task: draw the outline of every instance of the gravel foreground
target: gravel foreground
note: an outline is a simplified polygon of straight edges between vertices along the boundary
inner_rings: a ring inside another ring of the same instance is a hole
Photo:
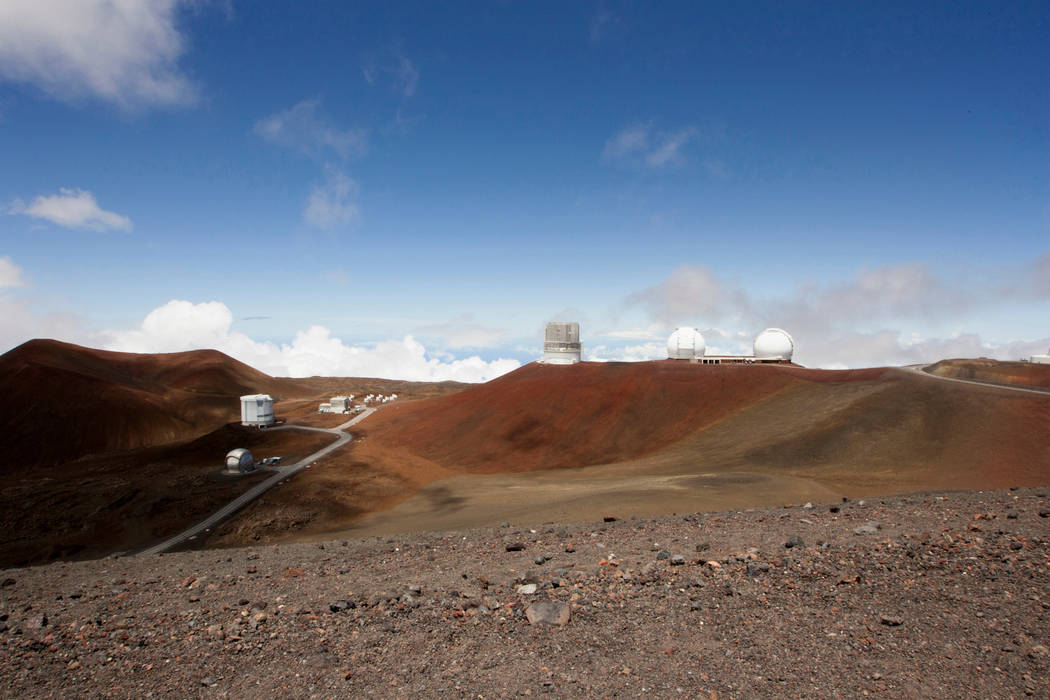
[[[439,697],[492,698],[520,696],[742,698],[765,697],[1050,697],[1050,488],[994,492],[941,492],[857,501],[622,521],[610,503],[608,522],[565,525],[539,524],[350,541],[204,551],[70,563],[0,572],[0,665],[4,697]]]

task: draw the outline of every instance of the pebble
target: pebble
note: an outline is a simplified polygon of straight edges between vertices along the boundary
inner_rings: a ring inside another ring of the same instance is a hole
[[[524,551],[525,547],[524,543],[520,542],[508,543],[505,548],[507,552]]]
[[[880,624],[887,626],[899,626],[903,624],[903,618],[896,616],[892,616],[884,614],[880,616]]]
[[[784,543],[784,547],[787,548],[804,547],[804,541],[801,537],[797,535],[793,535]]]
[[[529,583],[521,585],[517,588],[517,593],[520,595],[532,595],[536,593],[537,589],[537,584],[533,583]]]
[[[680,554],[675,554],[670,559],[670,564],[674,566],[685,565],[686,561],[684,556]]]
[[[670,557],[670,553],[665,550],[661,550],[657,555],[656,559],[659,560],[665,560],[669,558]]]

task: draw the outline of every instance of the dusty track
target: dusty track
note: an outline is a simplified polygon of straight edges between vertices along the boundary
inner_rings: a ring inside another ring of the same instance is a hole
[[[216,526],[281,482],[293,476],[351,441],[353,436],[343,431],[362,421],[374,412],[375,408],[369,408],[333,429],[291,425],[280,426],[268,430],[300,430],[330,434],[337,438],[333,443],[293,464],[276,468],[273,477],[255,485],[201,521],[174,536],[143,550],[142,555],[158,554],[174,548],[186,541]]]
[[[978,384],[951,382],[892,368],[851,372],[822,372],[790,367],[728,367],[640,363],[625,367],[527,368],[497,381],[444,399],[403,406],[375,417],[353,450],[287,485],[223,527],[212,543],[229,544],[270,539],[276,527],[279,541],[485,526],[504,521],[565,521],[713,510],[937,488],[989,488],[1050,482],[1050,403],[1043,394],[1012,391]],[[571,427],[584,414],[594,427],[575,434]],[[590,461],[610,453],[610,442],[616,450],[608,463]],[[548,430],[520,428],[546,422]],[[541,468],[548,455],[556,469]]]

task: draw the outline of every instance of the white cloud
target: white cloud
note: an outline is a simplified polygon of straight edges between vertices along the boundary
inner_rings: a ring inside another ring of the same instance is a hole
[[[649,125],[635,125],[624,129],[606,141],[602,155],[603,159],[610,161],[619,160],[638,153],[647,151],[649,147]]]
[[[25,286],[22,270],[13,261],[9,256],[0,257],[0,288],[20,287]]]
[[[332,336],[328,328],[316,325],[298,333],[290,345],[256,341],[245,334],[231,330],[233,315],[226,305],[216,301],[194,304],[187,301],[173,300],[149,313],[137,330],[108,330],[100,334],[106,349],[130,352],[170,352],[193,349],[216,349],[274,376],[367,376],[422,381],[453,381],[475,382],[486,381],[517,368],[521,364],[513,359],[484,360],[476,356],[459,359],[444,360],[433,357],[421,343],[409,335],[399,340],[382,341],[373,345],[351,346]]]
[[[308,198],[303,214],[304,219],[310,224],[320,229],[329,230],[348,224],[360,215],[356,200],[359,190],[357,183],[343,173],[330,169],[324,183],[313,188]]]
[[[657,170],[679,165],[685,162],[684,149],[691,142],[697,140],[699,133],[695,127],[685,127],[669,132],[655,132],[648,123],[626,127],[606,141],[602,153],[602,160],[607,163],[620,164]]]
[[[750,303],[745,293],[736,286],[718,279],[710,269],[700,266],[679,266],[667,278],[658,284],[629,295],[625,300],[626,306],[641,306],[646,309],[651,319],[660,325],[669,326],[706,317],[711,318],[750,311]]]
[[[27,206],[18,199],[7,209],[10,214],[20,214],[46,220],[63,227],[79,229],[90,229],[98,231],[115,230],[131,231],[133,225],[128,217],[101,208],[92,193],[84,190],[62,188],[58,194],[46,196],[38,196]]]
[[[368,85],[375,85],[381,77],[391,89],[406,99],[413,97],[419,85],[420,71],[414,62],[406,56],[401,46],[397,46],[380,54],[368,57],[364,62],[361,69],[363,78]]]
[[[397,81],[403,96],[408,97],[412,97],[415,93],[418,86],[419,78],[419,73],[418,69],[411,60],[401,54],[398,58],[398,66],[396,71]]]
[[[154,105],[173,105],[191,103],[197,98],[197,89],[179,68],[178,61],[184,50],[184,40],[176,26],[176,13],[183,0],[4,0],[0,5],[0,77],[11,81],[30,84],[59,99],[68,100],[90,96],[115,103],[125,108]]]
[[[368,134],[366,130],[354,128],[341,129],[330,123],[320,112],[320,99],[304,100],[290,108],[259,120],[252,129],[256,134],[273,143],[300,151],[313,157],[324,157],[328,152],[333,152],[343,159],[366,152],[368,147]]]
[[[653,168],[661,168],[682,163],[684,159],[682,153],[683,147],[698,136],[695,128],[685,128],[665,136],[656,148],[646,155],[645,161],[647,165]]]
[[[420,335],[426,337],[440,337],[448,347],[493,347],[505,336],[506,330],[488,327],[476,322],[471,314],[465,314],[456,317],[444,323],[428,325],[419,328],[415,331]]]

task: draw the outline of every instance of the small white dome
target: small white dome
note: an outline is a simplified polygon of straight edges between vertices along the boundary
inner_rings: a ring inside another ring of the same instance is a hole
[[[668,358],[689,360],[702,358],[706,350],[706,343],[701,333],[696,328],[678,327],[671,335],[668,340]]]
[[[755,339],[753,347],[753,354],[757,360],[783,360],[790,361],[793,355],[794,345],[792,337],[784,330],[777,328],[768,328],[760,333]]]
[[[230,471],[243,471],[251,468],[254,464],[254,459],[250,451],[244,448],[236,448],[228,453],[226,460],[226,468]]]

